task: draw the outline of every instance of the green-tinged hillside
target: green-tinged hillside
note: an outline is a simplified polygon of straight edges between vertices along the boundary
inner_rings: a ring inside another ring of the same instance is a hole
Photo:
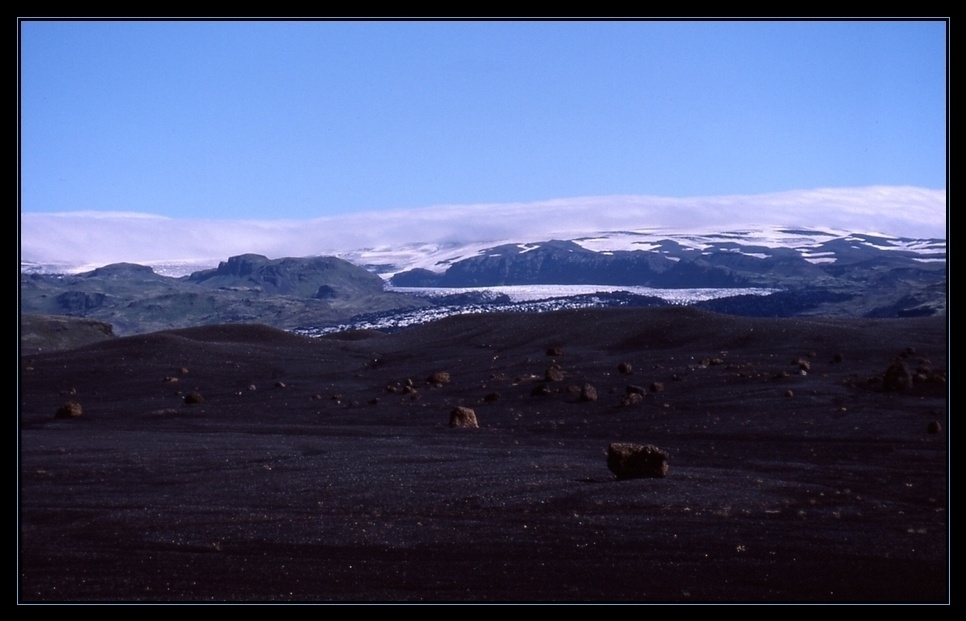
[[[382,280],[364,269],[333,257],[271,259],[258,255],[242,255],[221,263],[218,268],[195,273],[185,278],[165,277],[144,266],[129,264],[115,264],[77,275],[29,274],[21,276],[21,314],[62,315],[111,323],[117,336],[198,325],[230,323],[263,323],[282,328],[340,322],[360,313],[409,308],[425,304],[408,296],[384,291]]]

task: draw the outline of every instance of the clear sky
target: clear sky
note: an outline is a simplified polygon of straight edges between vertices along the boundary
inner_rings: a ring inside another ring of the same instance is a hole
[[[84,211],[138,212],[177,218],[230,219],[312,219],[369,211],[486,203],[518,203],[579,196],[640,195],[671,197],[746,195],[816,188],[902,186],[946,190],[947,23],[943,21],[779,22],[477,22],[256,22],[34,21],[20,21],[21,213]]]

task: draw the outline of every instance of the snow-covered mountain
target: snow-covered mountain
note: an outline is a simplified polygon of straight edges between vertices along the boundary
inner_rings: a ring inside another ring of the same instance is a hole
[[[339,253],[341,258],[400,283],[407,281],[400,274],[420,270],[442,277],[454,266],[485,262],[493,264],[524,263],[526,258],[544,255],[554,245],[563,252],[574,254],[594,253],[606,264],[606,257],[627,257],[629,253],[647,254],[650,262],[659,262],[670,268],[671,264],[711,257],[720,265],[728,264],[732,267],[745,262],[751,271],[778,270],[777,263],[797,259],[799,263],[815,266],[844,266],[875,257],[905,263],[946,265],[946,243],[944,239],[905,238],[873,233],[855,233],[844,230],[773,226],[735,229],[674,231],[665,229],[590,232],[573,238],[538,241],[522,237],[497,241],[441,244],[418,243],[368,248]],[[563,280],[544,281],[543,285],[558,282],[578,283],[572,273],[561,276]],[[450,281],[445,286],[472,286],[476,283]],[[491,282],[478,284],[530,284],[538,281],[531,280],[526,282]],[[625,284],[643,284],[632,277]]]
[[[418,323],[447,314],[497,311],[529,312],[573,307],[663,303],[700,305],[724,312],[778,316],[813,314],[877,316],[912,316],[946,311],[946,244],[944,239],[923,239],[800,227],[749,227],[735,230],[677,232],[658,230],[602,232],[569,240],[509,241],[493,244],[414,245],[360,250],[342,256],[386,277],[393,290],[443,300],[437,309],[361,316],[352,326],[383,329]]]

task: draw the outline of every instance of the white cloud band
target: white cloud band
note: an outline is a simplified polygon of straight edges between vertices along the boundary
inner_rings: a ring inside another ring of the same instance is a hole
[[[820,189],[753,195],[681,198],[642,196],[583,197],[510,204],[447,205],[408,210],[363,213],[305,220],[182,220],[144,214],[112,212],[21,213],[21,260],[42,264],[101,265],[117,262],[152,264],[181,261],[212,262],[249,251],[276,258],[341,253],[359,249],[417,243],[437,244],[500,241],[536,241],[557,237],[573,237],[605,231],[653,229],[686,230],[736,229],[751,226],[779,225],[842,229],[855,232],[873,232],[905,237],[946,238],[946,191],[911,187],[876,186],[860,188]]]

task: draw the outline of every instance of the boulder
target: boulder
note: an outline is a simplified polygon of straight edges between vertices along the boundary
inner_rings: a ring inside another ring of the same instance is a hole
[[[82,406],[77,402],[72,400],[65,403],[56,411],[56,418],[74,418],[82,415]]]
[[[628,362],[621,362],[618,366],[618,372],[623,375],[633,374],[633,366]]]
[[[582,402],[586,402],[597,401],[598,397],[597,391],[593,385],[589,384],[585,384],[580,388],[580,393],[579,400]]]
[[[620,401],[621,406],[628,406],[638,404],[643,401],[643,397],[641,393],[633,392],[626,394]]]
[[[478,428],[479,426],[474,409],[462,406],[457,406],[450,412],[450,427],[455,428]]]
[[[451,378],[449,372],[443,371],[438,371],[431,374],[427,379],[427,383],[436,385],[440,385],[445,384],[450,382]]]
[[[198,391],[193,391],[184,396],[184,403],[188,405],[204,403],[204,398]]]
[[[913,377],[911,372],[904,362],[900,360],[896,360],[885,372],[883,376],[883,389],[887,391],[896,391],[910,388],[913,384]]]
[[[547,369],[545,373],[545,377],[546,381],[557,382],[563,381],[564,377],[563,373],[560,368],[555,366],[552,366]]]
[[[618,479],[664,477],[668,474],[667,454],[652,445],[644,445],[629,443],[613,443],[608,447],[607,456],[607,465],[609,470],[615,474]]]

